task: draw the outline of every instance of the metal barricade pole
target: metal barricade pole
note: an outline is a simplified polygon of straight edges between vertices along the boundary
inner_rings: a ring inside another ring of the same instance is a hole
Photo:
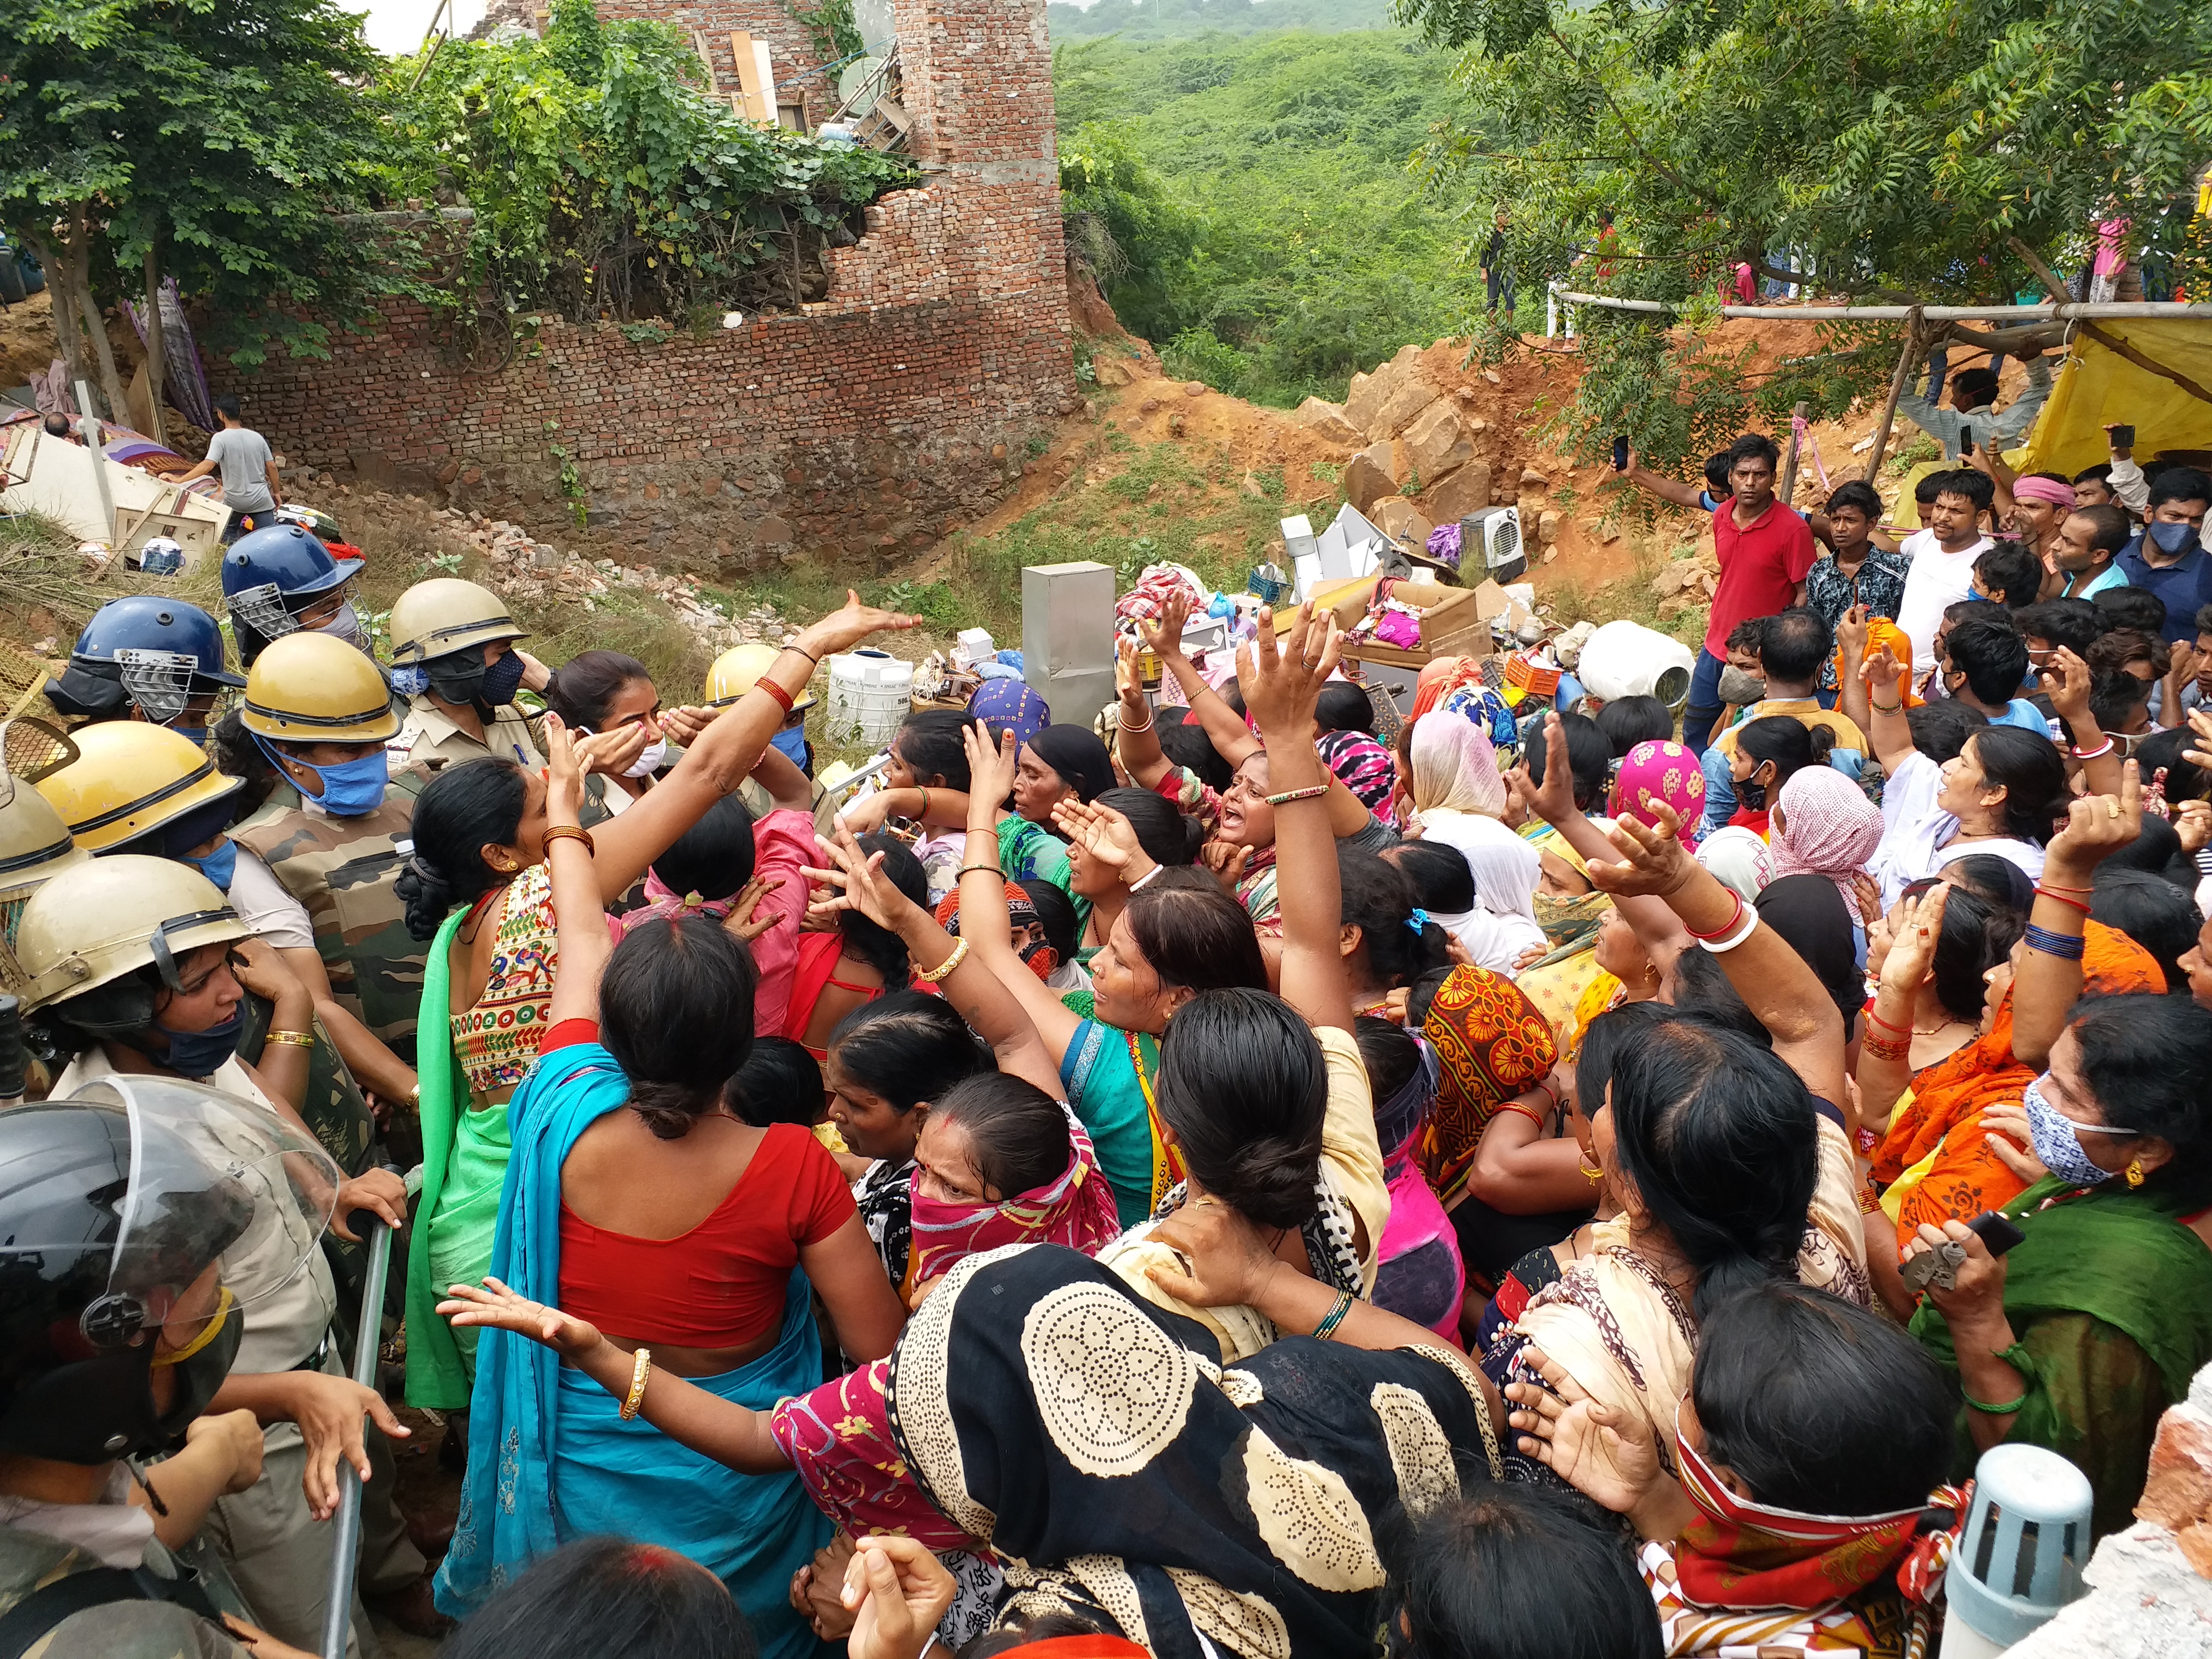
[[[345,1659],[360,1537],[361,1480],[353,1463],[341,1456],[337,1472],[341,1491],[333,1520],[333,1557],[326,1598],[321,1652],[324,1659]],[[393,1228],[371,1212],[356,1211],[349,1224],[366,1241],[368,1255],[351,1376],[356,1383],[374,1388]]]

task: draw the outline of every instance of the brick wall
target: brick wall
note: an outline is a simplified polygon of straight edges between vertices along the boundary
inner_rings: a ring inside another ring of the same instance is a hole
[[[434,493],[514,519],[546,535],[575,532],[551,447],[566,449],[585,484],[591,537],[703,570],[737,571],[814,554],[872,562],[921,548],[988,506],[1018,476],[1025,439],[1076,406],[1056,179],[1049,61],[1042,0],[896,0],[896,23],[926,183],[872,204],[859,244],[830,252],[828,295],[793,314],[748,321],[742,328],[636,344],[614,325],[545,322],[500,374],[464,376],[446,368],[424,307],[394,302],[368,336],[334,335],[329,363],[280,363],[242,379],[218,362],[213,377],[251,399],[250,419],[296,467]],[[600,0],[603,15],[647,9],[641,0]]]

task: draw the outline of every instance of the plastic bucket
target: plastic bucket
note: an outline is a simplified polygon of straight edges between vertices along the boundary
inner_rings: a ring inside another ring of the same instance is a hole
[[[823,736],[834,746],[877,750],[886,746],[911,708],[914,665],[879,651],[864,648],[829,659],[830,684]]]

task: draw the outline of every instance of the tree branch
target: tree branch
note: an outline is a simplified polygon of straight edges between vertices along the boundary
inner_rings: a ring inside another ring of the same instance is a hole
[[[1547,10],[1547,29],[1556,45],[1596,90],[1620,125],[1632,148],[1642,159],[1675,184],[1679,189],[1718,210],[1723,205],[1719,197],[1689,182],[1648,149],[1599,76],[1587,67],[1549,18]]]

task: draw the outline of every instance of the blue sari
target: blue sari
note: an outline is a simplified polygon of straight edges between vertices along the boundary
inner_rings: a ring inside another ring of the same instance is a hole
[[[641,1419],[621,1421],[618,1401],[542,1346],[509,1332],[484,1329],[477,1348],[466,1473],[453,1544],[434,1582],[436,1604],[450,1616],[465,1617],[536,1560],[577,1536],[605,1533],[674,1548],[722,1577],[750,1620],[765,1659],[811,1659],[819,1644],[787,1599],[790,1577],[830,1540],[830,1524],[809,1499],[796,1474],[744,1476],[687,1449]],[[539,1062],[510,1103],[513,1152],[501,1204],[490,1271],[524,1297],[553,1305],[559,1300],[561,1168],[582,1131],[629,1098],[628,1080],[603,1045],[561,1048]],[[776,1346],[740,1370],[691,1382],[724,1398],[763,1412],[823,1381],[820,1351],[805,1275],[792,1273]]]

